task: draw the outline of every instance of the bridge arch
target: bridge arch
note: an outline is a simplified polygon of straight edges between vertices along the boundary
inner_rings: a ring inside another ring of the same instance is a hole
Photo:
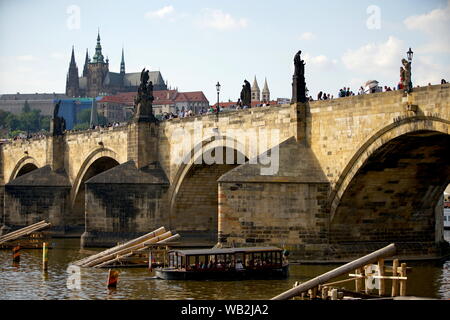
[[[171,228],[176,230],[185,238],[192,238],[199,241],[217,241],[218,205],[218,186],[217,179],[222,175],[248,160],[247,153],[244,146],[234,138],[223,136],[217,136],[212,139],[206,139],[199,143],[183,157],[173,181],[172,186],[169,191],[169,196],[170,216],[169,223]],[[216,151],[218,162],[211,164],[209,160],[205,160],[205,155],[211,155],[216,158]]]
[[[28,156],[25,156],[18,161],[13,170],[8,181],[9,182],[10,182],[20,176],[30,172],[40,167],[36,160],[32,157]]]
[[[72,215],[78,216],[84,220],[84,196],[85,192],[84,185],[85,181],[100,173],[119,165],[119,162],[117,153],[110,149],[104,148],[98,148],[90,153],[81,166],[74,181],[71,192],[71,199]]]
[[[450,168],[447,157],[450,152],[450,121],[435,117],[417,116],[398,121],[380,130],[360,146],[342,173],[330,197],[330,242],[377,241],[439,241],[436,225],[435,207],[450,179]]]

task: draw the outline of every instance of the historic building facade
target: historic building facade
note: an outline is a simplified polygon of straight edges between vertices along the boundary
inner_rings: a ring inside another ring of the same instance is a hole
[[[208,100],[202,91],[186,92],[180,92],[177,90],[161,90],[153,92],[154,99],[153,104],[153,113],[157,116],[167,113],[172,113],[176,114],[180,111],[184,110],[186,111],[190,110],[197,114],[202,110],[206,111],[209,107],[209,102]],[[98,109],[99,113],[106,117],[111,122],[121,122],[129,119],[133,112],[134,108],[134,100],[137,94],[136,92],[122,92],[114,95],[106,96],[102,97],[98,102]]]
[[[137,92],[140,81],[140,72],[130,73],[125,72],[124,50],[122,48],[122,55],[119,73],[109,71],[109,59],[104,57],[102,53],[102,47],[100,41],[100,35],[98,34],[94,57],[90,58],[87,50],[82,76],[79,76],[73,48],[66,82],[66,95],[72,97],[95,97],[101,95],[108,95],[115,94],[119,92]],[[151,71],[149,75],[154,87],[154,91],[167,90],[167,87],[159,71]]]

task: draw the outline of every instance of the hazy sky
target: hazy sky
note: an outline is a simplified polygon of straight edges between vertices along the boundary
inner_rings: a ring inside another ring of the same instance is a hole
[[[291,0],[265,1],[259,0],[195,1],[191,0],[169,1],[90,1],[0,0],[0,93],[64,92],[72,44],[75,48],[78,70],[82,72],[86,47],[93,56],[99,27],[104,55],[109,57],[111,71],[119,72],[121,48],[125,47],[126,72],[139,72],[144,67],[160,71],[171,86],[183,91],[203,90],[211,103],[217,102],[215,84],[219,81],[222,85],[221,100],[236,99],[239,95],[244,78],[252,82],[256,74],[261,90],[266,76],[272,98],[283,97],[290,98],[294,54],[302,49],[306,64],[306,83],[315,98],[319,89],[335,95],[341,87],[350,85],[355,92],[364,81],[375,79],[390,87],[398,82],[401,60],[410,46],[415,53],[413,63],[413,84],[439,83],[442,78],[450,80],[450,1],[441,0],[393,1],[331,1],[325,0],[305,1]]]

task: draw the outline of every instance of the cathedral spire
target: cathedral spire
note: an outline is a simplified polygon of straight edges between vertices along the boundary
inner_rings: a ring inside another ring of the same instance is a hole
[[[255,75],[252,87],[251,88],[251,100],[254,101],[260,101],[260,89],[257,82],[256,75]]]
[[[102,54],[102,49],[100,41],[100,34],[98,29],[97,44],[95,50],[95,54],[92,60],[93,60],[92,63],[104,63],[104,58]]]
[[[267,78],[265,78],[265,81],[264,86],[262,92],[262,100],[265,102],[270,102],[270,91],[268,87],[267,80]]]
[[[265,81],[264,86],[262,92],[264,93],[265,92],[269,92],[269,90],[267,82],[267,78],[265,78]]]
[[[75,97],[79,96],[79,85],[78,74],[78,70],[75,59],[74,46],[72,46],[71,60],[70,63],[66,81],[66,95],[71,97]]]
[[[88,51],[88,49],[86,49],[85,63],[84,66],[83,73],[83,77],[87,77],[88,71],[88,65],[90,61]]]
[[[75,57],[74,50],[74,46],[72,46],[72,51],[71,56],[70,67],[74,66],[76,67]]]
[[[122,54],[120,68],[120,72],[121,74],[125,74],[125,68],[124,53],[124,49],[122,46]]]

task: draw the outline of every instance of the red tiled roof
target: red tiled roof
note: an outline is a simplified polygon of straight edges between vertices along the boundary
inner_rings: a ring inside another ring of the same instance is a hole
[[[154,91],[153,93],[154,99],[153,104],[172,104],[176,102],[208,102],[207,98],[202,91],[188,92],[179,92],[175,90],[162,90],[160,91]],[[122,92],[115,95],[109,96],[104,96],[99,102],[105,102],[120,103],[128,105],[134,105],[134,99],[138,93],[134,92]]]

